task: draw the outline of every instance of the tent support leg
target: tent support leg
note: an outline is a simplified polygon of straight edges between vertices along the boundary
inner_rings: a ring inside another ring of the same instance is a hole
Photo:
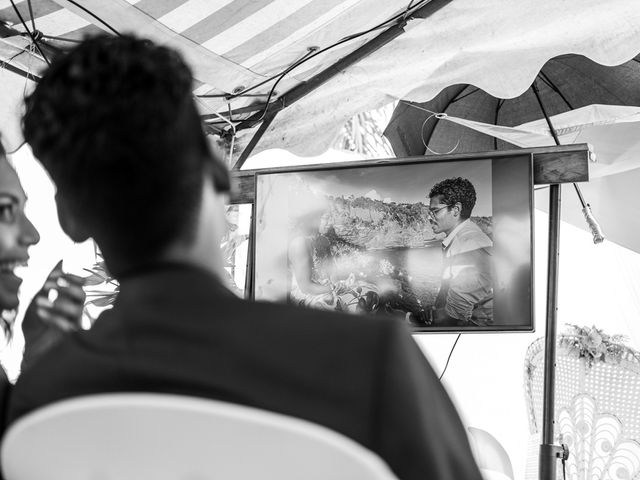
[[[255,148],[257,144],[273,121],[277,113],[278,112],[273,113],[268,115],[263,119],[261,124],[257,131],[256,131],[247,145],[242,152],[238,160],[232,165],[230,165],[230,169],[236,170],[240,170]]]
[[[560,213],[561,201],[561,184],[551,184],[550,188],[549,209],[548,275],[545,344],[544,382],[543,399],[543,421],[542,442],[540,446],[539,467],[539,480],[556,480],[556,461],[560,456],[561,448],[554,445],[554,415],[556,348],[557,304],[558,282]]]

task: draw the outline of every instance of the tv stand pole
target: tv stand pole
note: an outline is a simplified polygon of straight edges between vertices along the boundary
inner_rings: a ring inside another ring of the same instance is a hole
[[[548,237],[547,296],[544,367],[543,414],[542,442],[539,453],[539,480],[556,480],[557,459],[562,456],[563,448],[553,444],[554,438],[555,408],[554,410],[555,387],[556,344],[556,330],[559,255],[559,238],[561,195],[561,184],[551,184],[549,195],[549,233]]]

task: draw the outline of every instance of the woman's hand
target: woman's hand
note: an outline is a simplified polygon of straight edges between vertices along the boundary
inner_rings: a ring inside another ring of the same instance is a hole
[[[60,261],[51,272],[45,282],[42,289],[37,293],[34,299],[37,315],[42,322],[63,331],[73,331],[81,328],[82,316],[86,295],[83,289],[84,279],[80,277],[62,271],[62,261]]]
[[[49,274],[42,288],[36,295],[27,309],[22,324],[22,328],[25,340],[25,346],[21,369],[23,372],[47,351],[59,342],[67,333],[81,328],[82,315],[84,306],[85,293],[81,286],[85,283],[83,278],[62,272],[62,261],[60,261]]]

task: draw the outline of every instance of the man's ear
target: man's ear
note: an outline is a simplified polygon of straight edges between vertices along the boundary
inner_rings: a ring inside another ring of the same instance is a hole
[[[59,222],[61,227],[65,234],[69,236],[71,240],[77,243],[82,243],[91,237],[91,236],[86,229],[78,219],[76,215],[69,206],[60,196],[56,195],[56,202]]]
[[[456,217],[461,215],[461,212],[462,206],[460,202],[456,202],[454,205],[454,210],[455,208],[454,215]]]

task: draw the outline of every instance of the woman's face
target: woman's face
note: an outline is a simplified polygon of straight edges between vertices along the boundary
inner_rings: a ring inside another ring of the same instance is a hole
[[[25,215],[24,210],[26,197],[16,173],[12,167],[4,157],[0,155],[0,310],[18,308],[18,290],[22,280],[15,275],[14,270],[19,266],[26,265],[28,258],[28,248],[38,242],[40,238],[38,232]]]

